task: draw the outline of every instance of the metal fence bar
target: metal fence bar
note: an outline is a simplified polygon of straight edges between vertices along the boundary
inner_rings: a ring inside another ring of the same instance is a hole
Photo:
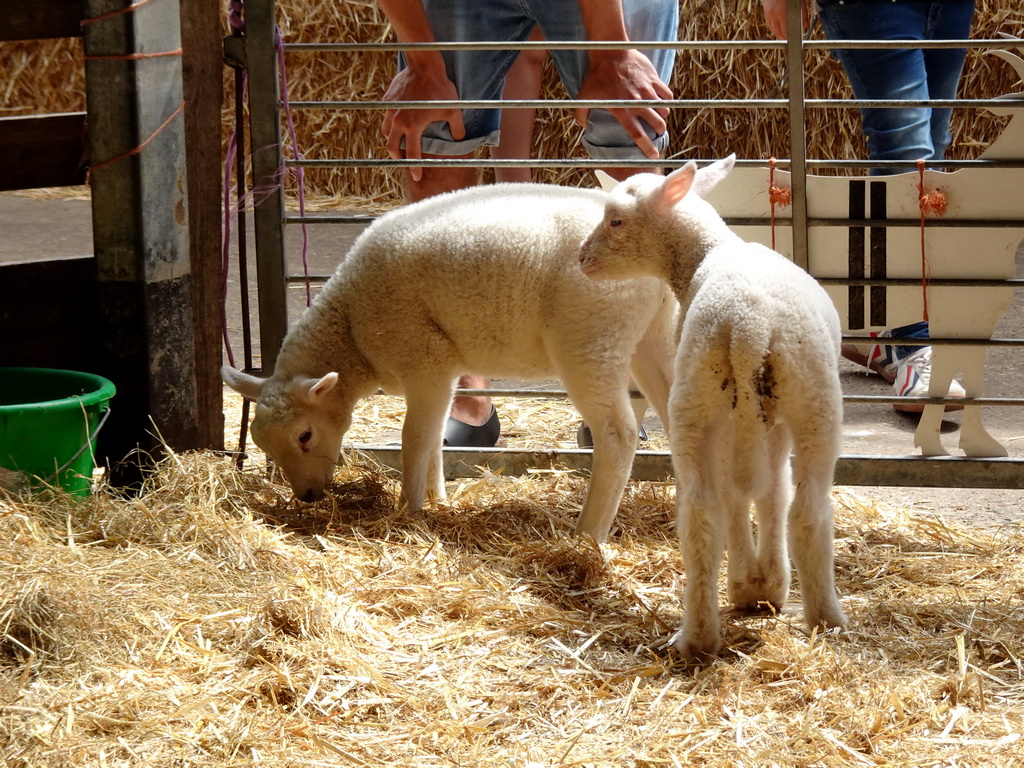
[[[625,48],[652,49],[673,49],[680,51],[786,50],[787,41],[763,40],[681,41],[629,41],[628,46],[621,41],[574,41],[508,42],[502,41],[468,42],[391,43],[383,42],[361,43],[285,43],[285,51],[300,53],[335,52],[377,52],[479,50],[621,50]],[[1014,50],[1024,48],[1024,40],[1015,38],[975,39],[959,39],[917,41],[844,40],[841,44],[834,41],[818,40],[803,40],[804,50],[865,49],[902,49],[909,48],[932,49],[958,48],[979,49],[989,48]]]
[[[694,99],[634,100],[612,99],[527,99],[496,102],[492,100],[453,100],[445,103],[465,109],[538,108],[557,109],[647,107],[690,109],[755,109],[759,108],[786,109],[789,105],[788,99]],[[897,108],[907,106],[927,106],[941,108],[970,107],[991,107],[1015,109],[1024,108],[1024,100],[998,99],[923,99],[901,100],[886,99],[866,100],[822,98],[804,100],[805,107],[820,108]],[[385,101],[375,100],[289,100],[292,109],[329,109],[363,111],[395,109],[435,109],[439,102],[426,100]]]
[[[1003,458],[981,459],[946,457],[843,455],[838,459],[833,482],[838,485],[868,486],[1020,489],[1022,476],[1020,460]],[[562,470],[590,472],[592,459],[592,450],[561,448],[550,450],[445,448],[443,452],[444,475],[450,478],[478,477],[481,467],[498,474],[519,475],[538,470]],[[662,451],[637,450],[631,473],[632,480],[669,483],[672,479],[671,453]],[[386,468],[401,472],[401,447],[354,445],[346,449],[372,458]]]
[[[959,404],[999,407],[1024,407],[1024,398],[980,397],[975,398],[907,397],[869,395],[844,395],[844,402],[856,404],[889,405],[896,403],[917,404],[942,404],[952,402]],[[493,398],[510,397],[520,399],[556,399],[567,400],[569,396],[564,389],[520,389],[512,388],[470,389],[456,388],[455,393],[461,396],[489,396]],[[638,392],[633,392],[629,395],[635,399],[642,399],[643,395]],[[1017,346],[1024,346],[1024,340],[1018,340]]]
[[[835,286],[861,286],[920,287],[920,280],[911,278],[878,278],[874,279],[860,278],[815,278],[820,284]],[[929,280],[929,287],[1024,287],[1024,279],[942,279]],[[290,283],[301,283],[322,284],[330,278],[331,274],[295,274],[291,273],[286,276],[286,281]],[[929,340],[929,347],[934,343],[942,344],[942,340]],[[959,340],[954,342],[951,339],[949,343],[963,343]],[[991,340],[992,345],[998,345],[996,340]],[[850,338],[865,339],[869,337],[852,337]]]
[[[950,403],[961,405],[972,405],[988,407],[1024,407],[1024,398],[994,397],[974,397],[954,398],[932,397],[905,397],[870,395],[843,395],[844,403],[861,405],[924,404],[940,405]],[[487,396],[498,399],[503,398],[569,400],[569,395],[564,389],[554,388],[533,389],[525,388],[495,388],[486,389],[456,388],[455,394],[461,396]],[[643,394],[634,391],[629,394],[634,399],[643,399]],[[1024,347],[1024,339],[1016,341],[1015,346]],[[386,395],[381,391],[377,391],[376,396]]]
[[[284,218],[285,223],[298,224],[336,224],[343,223],[368,224],[375,220],[375,216],[363,214],[315,214],[301,215],[286,214]],[[929,220],[928,227],[977,228],[1024,227],[1024,219],[989,220],[991,219]],[[809,226],[856,226],[860,227],[877,226],[877,220],[838,218],[808,218]],[[740,218],[731,217],[724,219],[729,226],[763,226],[766,220],[761,218]],[[920,227],[920,220],[908,219],[887,219],[885,225],[895,227]],[[933,284],[973,284],[974,281],[967,279],[943,283],[946,278],[936,278]],[[786,219],[776,220],[776,227],[784,224]],[[1016,279],[1008,279],[1012,284]],[[1000,286],[1005,281],[999,280]]]
[[[892,108],[913,105],[959,108],[1015,108],[1024,106],[1024,99],[985,99],[856,101],[852,99],[805,99],[803,93],[803,54],[813,50],[873,48],[878,49],[917,48],[1024,49],[1024,40],[850,41],[801,40],[798,14],[791,13],[789,42],[772,40],[741,41],[632,41],[629,48],[673,48],[680,51],[782,50],[788,63],[786,99],[683,99],[650,101],[548,100],[486,101],[453,101],[454,106],[482,108],[529,107],[548,109],[654,106],[687,109],[789,109],[792,137],[803,137],[804,109]],[[874,456],[842,456],[836,470],[837,484],[866,485],[1014,488],[1024,487],[1024,462],[1012,459],[981,459]],[[792,215],[777,220],[776,226],[793,227],[796,260],[806,268],[806,241],[808,229],[815,226],[878,226],[878,222],[808,217],[806,210],[805,177],[808,169],[916,168],[916,163],[902,161],[838,160],[807,157],[802,141],[795,141],[789,158],[778,159],[776,168],[791,171],[795,205]],[[658,169],[680,163],[683,159],[670,157],[659,160],[624,161],[554,158],[505,161],[432,159],[412,160],[348,158],[284,161],[278,168],[397,168],[414,166],[632,168]],[[542,451],[494,449],[445,449],[445,471],[447,476],[475,476],[482,464],[496,471],[521,473],[541,467],[589,470],[592,451],[585,449]],[[622,49],[622,43],[544,41],[515,43],[285,43],[286,54],[392,52],[414,50],[511,50]],[[293,109],[369,111],[396,108],[434,108],[437,101],[394,102],[335,100],[290,102]],[[634,479],[663,480],[671,477],[670,455],[664,452],[639,451],[634,466]],[[457,390],[461,394],[486,394],[493,397],[566,398],[565,392],[557,389]],[[1023,160],[949,160],[928,163],[934,169],[1024,167]],[[289,223],[368,223],[375,217],[362,215],[295,216],[282,214],[278,226]],[[915,343],[1024,348],[1024,339],[935,339]],[[930,279],[931,286],[1020,287],[1024,279],[993,280]],[[818,278],[825,285],[920,285],[919,279],[884,279]],[[899,402],[943,403],[945,398],[905,398],[846,395],[843,402],[869,405]],[[929,220],[928,227],[966,227],[1021,226],[1024,221],[949,221]],[[986,407],[1024,406],[1024,398],[965,398],[957,402]],[[355,446],[364,449],[389,466],[398,467],[399,447]],[[284,282],[322,282],[330,277],[285,275]],[[919,220],[888,220],[885,227],[920,227]],[[764,225],[765,219],[731,219],[730,226]],[[250,7],[268,8],[272,25],[273,0],[252,0]],[[844,343],[871,343],[869,337],[845,336]],[[278,121],[282,105],[275,92],[271,102]],[[737,165],[764,166],[761,160],[741,160]]]
[[[795,264],[809,272],[807,182],[805,112],[807,104],[804,89],[802,14],[804,0],[788,0],[787,19],[786,72],[789,122],[791,213],[792,258]]]
[[[363,158],[289,159],[284,161],[285,167],[324,168],[392,168],[416,166],[427,167],[449,166],[454,167],[476,167],[481,168],[500,167],[564,168],[599,169],[612,167],[661,169],[682,164],[689,159],[672,155],[656,160],[612,160],[566,159],[499,160],[463,159],[426,159],[407,160]],[[887,160],[871,161],[837,161],[807,160],[807,168],[882,168],[916,170],[916,164],[906,161]],[[1004,160],[994,161],[972,160],[929,161],[929,169],[944,169],[978,167],[989,168],[1024,168],[1024,160]],[[737,161],[737,167],[764,167],[764,162],[752,161]],[[790,161],[779,159],[776,167],[786,171]],[[937,223],[942,220],[932,219],[928,224]]]

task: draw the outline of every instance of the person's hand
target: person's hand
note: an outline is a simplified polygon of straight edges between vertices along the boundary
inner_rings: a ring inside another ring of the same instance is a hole
[[[671,89],[661,81],[656,70],[650,60],[637,50],[604,50],[591,52],[589,69],[576,98],[591,100],[648,100],[671,99],[673,95]],[[613,108],[608,110],[623,126],[631,138],[649,159],[657,159],[659,154],[653,143],[644,130],[643,123],[647,124],[658,134],[664,133],[667,127],[666,119],[670,109],[644,106],[633,108]],[[581,126],[586,126],[590,108],[577,108],[575,112],[575,120]]]
[[[777,39],[786,40],[788,36],[787,31],[787,0],[762,0],[764,17],[769,29]],[[809,25],[809,14],[807,0],[803,0],[801,4],[801,17],[802,29],[806,30]]]
[[[461,110],[455,107],[439,107],[427,109],[407,109],[395,108],[386,110],[382,127],[389,155],[394,159],[422,159],[421,136],[427,125],[434,121],[448,122],[453,139],[460,140],[466,136]],[[442,64],[440,68],[419,66],[410,61],[409,65],[395,76],[383,98],[386,101],[458,100],[458,95],[455,86],[447,77]],[[422,180],[422,167],[409,167],[413,181]]]

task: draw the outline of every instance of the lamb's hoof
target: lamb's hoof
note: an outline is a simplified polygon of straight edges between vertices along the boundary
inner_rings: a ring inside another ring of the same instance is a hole
[[[685,661],[703,665],[718,657],[723,644],[720,627],[717,622],[697,622],[688,626],[685,624],[670,641]]]
[[[744,614],[755,615],[761,614],[766,615],[777,615],[781,613],[785,604],[785,600],[771,600],[763,599],[755,599],[733,600],[733,610],[738,613]]]
[[[834,631],[841,635],[845,634],[848,625],[848,621],[846,615],[838,605],[828,606],[817,612],[817,615],[807,615],[805,618],[807,625],[812,628],[816,627]]]
[[[441,489],[428,491],[426,495],[426,506],[433,506],[439,503],[445,503],[447,500],[446,490],[442,487]]]
[[[760,577],[749,577],[744,582],[733,582],[729,584],[728,595],[735,611],[749,614],[766,613],[777,614],[781,612],[786,602],[788,595],[788,584],[775,580],[771,580]]]
[[[708,664],[717,658],[722,646],[721,637],[707,638],[688,638],[681,633],[671,642],[684,661],[702,666]]]
[[[492,404],[492,411],[488,420],[482,425],[477,426],[468,424],[452,417],[448,418],[444,434],[443,442],[445,446],[454,447],[474,447],[481,448],[492,447],[496,445],[500,436],[500,422],[495,408]]]

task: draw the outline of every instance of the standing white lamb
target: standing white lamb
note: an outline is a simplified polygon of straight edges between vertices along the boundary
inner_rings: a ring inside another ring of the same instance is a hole
[[[842,403],[838,369],[841,323],[827,294],[806,272],[767,247],[742,241],[701,197],[733,168],[734,155],[699,171],[693,162],[665,177],[645,174],[632,177],[611,191],[603,221],[581,246],[581,270],[594,280],[629,279],[648,274],[666,280],[679,300],[684,317],[669,405],[669,433],[677,486],[677,524],[686,571],[685,618],[675,644],[686,657],[714,656],[721,647],[716,581],[725,546],[728,550],[728,593],[737,609],[782,608],[791,583],[786,533],[801,582],[805,619],[810,626],[843,627],[846,619],[836,596],[833,568],[833,519],[829,493],[841,440]],[[751,500],[756,505],[756,547],[749,517]]]
[[[627,390],[630,375],[664,422],[670,382],[677,303],[661,281],[648,277],[617,284],[590,282],[578,269],[579,244],[602,218],[606,192],[534,184],[504,184],[468,189],[427,199],[380,217],[361,234],[314,302],[284,340],[273,376],[264,380],[224,367],[221,374],[229,387],[257,402],[252,430],[253,440],[281,466],[299,500],[317,500],[331,480],[356,401],[379,390],[406,396],[407,411],[402,432],[402,502],[412,509],[420,509],[428,498],[445,498],[441,436],[458,376],[466,374],[523,379],[559,377],[594,436],[592,479],[576,530],[602,541],[608,534],[630,472],[637,441],[637,423]]]

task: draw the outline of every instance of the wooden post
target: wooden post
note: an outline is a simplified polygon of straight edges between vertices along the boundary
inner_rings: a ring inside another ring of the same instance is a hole
[[[198,437],[188,220],[181,56],[173,54],[181,47],[178,0],[157,0],[127,11],[132,0],[85,0],[83,36],[86,59],[88,116],[90,135],[94,241],[98,277],[99,329],[104,347],[100,370],[118,386],[110,420],[103,431],[100,452],[110,461],[112,483],[130,486],[140,481],[147,462],[162,455],[162,442],[177,450],[197,447]],[[136,447],[144,453],[129,457]]]
[[[180,14],[183,57],[183,82],[186,105],[185,126],[188,190],[188,205],[195,339],[195,367],[198,407],[199,446],[220,449],[224,448],[223,386],[219,374],[223,341],[221,238],[221,107],[223,96],[223,54],[221,20],[224,5],[203,0],[181,0]]]

